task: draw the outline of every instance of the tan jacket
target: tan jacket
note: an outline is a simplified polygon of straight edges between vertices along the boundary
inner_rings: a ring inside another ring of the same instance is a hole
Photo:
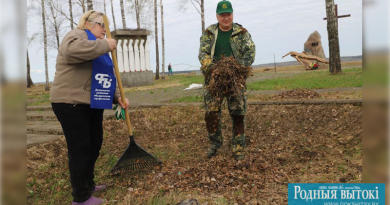
[[[92,60],[110,51],[109,46],[106,40],[98,39],[95,41],[88,40],[88,37],[85,31],[80,29],[74,29],[67,34],[63,39],[59,48],[56,64],[56,70],[54,80],[50,92],[50,101],[54,103],[86,104],[90,104],[92,69]],[[116,104],[119,96],[118,89],[115,93],[114,100]]]

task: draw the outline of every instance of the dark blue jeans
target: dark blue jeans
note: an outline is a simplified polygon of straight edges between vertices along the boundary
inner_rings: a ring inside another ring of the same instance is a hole
[[[71,184],[73,189],[72,194],[74,202],[84,202],[90,197],[95,186],[94,181],[94,169],[95,163],[99,155],[103,140],[103,127],[102,125],[104,109],[94,109],[90,108],[90,105],[80,104],[52,103],[53,110],[62,127],[68,147],[69,169]]]

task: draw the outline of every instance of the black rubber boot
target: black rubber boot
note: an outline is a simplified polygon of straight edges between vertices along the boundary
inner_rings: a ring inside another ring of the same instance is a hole
[[[217,149],[212,146],[212,147],[209,148],[207,152],[207,156],[209,159],[216,155],[217,151]]]

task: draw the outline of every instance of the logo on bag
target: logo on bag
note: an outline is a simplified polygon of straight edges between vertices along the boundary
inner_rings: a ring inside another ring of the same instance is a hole
[[[103,74],[99,73],[95,75],[95,78],[98,82],[100,84],[104,87],[102,88],[110,88],[111,86],[111,82],[112,80],[108,74]]]

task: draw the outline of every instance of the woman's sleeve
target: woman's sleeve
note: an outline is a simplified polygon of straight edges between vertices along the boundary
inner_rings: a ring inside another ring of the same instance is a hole
[[[95,59],[100,56],[110,51],[108,43],[105,39],[97,39],[96,41],[92,40],[88,40],[87,35],[83,36],[83,34],[74,32],[72,33],[68,33],[64,38],[60,46],[59,51],[64,57],[67,64],[74,64],[81,63]]]

